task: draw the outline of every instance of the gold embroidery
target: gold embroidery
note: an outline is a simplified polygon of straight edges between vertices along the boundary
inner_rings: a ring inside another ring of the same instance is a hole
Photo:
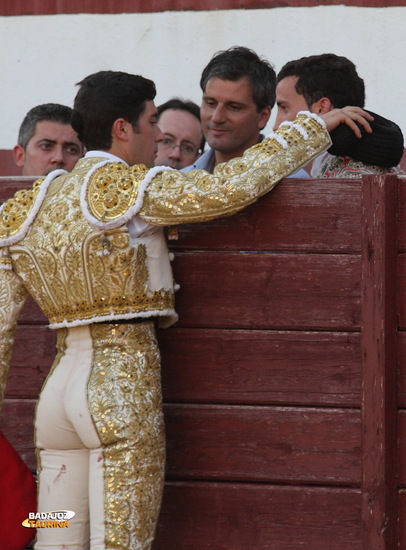
[[[94,172],[88,182],[86,198],[89,210],[97,219],[104,222],[114,220],[120,217],[134,204],[137,197],[139,183],[145,175],[147,168],[143,165],[137,165],[128,169],[124,163],[110,163],[101,167]]]
[[[31,212],[33,206],[40,190],[41,183],[43,182],[44,178],[42,178],[35,181],[33,185],[30,189],[26,189],[20,190],[15,193],[14,197],[6,201],[0,216],[0,239],[9,237],[15,235],[19,231]]]
[[[79,205],[81,183],[92,165],[86,158],[77,172],[55,179],[50,186],[42,208],[28,234],[21,242],[9,247],[15,269],[52,324],[73,323],[78,320],[92,320],[114,315],[118,316],[141,315],[148,316],[149,312],[155,315],[174,311],[174,299],[169,261],[167,259],[169,283],[166,288],[150,289],[148,265],[148,244],[141,241],[131,243],[126,226],[104,232],[92,228],[82,215]],[[99,252],[107,249],[107,254]]]
[[[12,262],[8,247],[3,247],[5,248],[0,249],[0,269],[12,269]]]
[[[2,403],[6,385],[16,328],[18,315],[26,300],[27,294],[21,282],[11,270],[0,270],[0,410]]]
[[[132,548],[147,549],[152,541],[159,514],[164,478],[165,447],[160,375],[160,357],[152,322],[139,324],[94,324],[90,326],[94,349],[93,367],[88,382],[88,397],[89,409],[104,449],[105,539],[107,548]]]
[[[183,174],[172,171],[164,172],[155,177],[147,188],[142,209],[139,214],[146,221],[158,225],[207,221],[220,216],[233,214],[257,200],[260,196],[269,191],[284,177],[295,171],[324,150],[331,143],[327,132],[322,132],[320,124],[314,119],[301,115],[297,120],[308,135],[309,139],[304,140],[299,130],[294,126],[278,129],[278,138],[270,137],[245,152],[244,157],[232,159],[229,163],[217,165],[212,175],[208,175],[206,171],[196,170]],[[286,141],[288,147],[284,148],[281,141]]]

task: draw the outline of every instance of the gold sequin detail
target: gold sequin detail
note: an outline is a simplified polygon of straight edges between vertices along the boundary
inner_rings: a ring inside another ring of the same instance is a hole
[[[162,172],[153,179],[146,192],[142,209],[139,214],[144,220],[157,225],[166,225],[208,221],[220,216],[231,215],[254,202],[261,196],[272,189],[281,179],[297,170],[327,148],[331,141],[327,132],[323,131],[318,121],[302,115],[297,120],[308,135],[307,141],[295,126],[283,127],[277,131],[277,137],[266,138],[260,143],[246,151],[242,157],[233,159],[226,163],[217,165],[212,175],[202,170],[193,170],[184,174],[173,171]],[[287,148],[283,147],[282,142],[286,142]]]
[[[172,288],[149,289],[148,243],[138,241],[131,243],[125,226],[103,232],[92,227],[84,217],[80,205],[80,193],[84,178],[92,167],[92,162],[83,158],[72,173],[55,179],[50,185],[42,207],[28,233],[20,242],[9,247],[15,270],[50,322],[58,326],[74,323],[79,320],[85,321],[100,320],[108,316],[148,315],[151,310],[155,316],[162,312],[174,311],[174,296]],[[169,258],[167,267],[170,274]]]
[[[30,213],[40,190],[44,177],[35,181],[33,185],[30,189],[23,189],[16,192],[13,198],[6,201],[0,216],[0,239],[10,237],[16,234],[20,230]]]
[[[0,272],[0,410],[4,395],[8,374],[17,322],[18,315],[22,308],[26,300],[27,294],[21,282],[15,274],[10,270],[1,269]]]
[[[98,220],[105,222],[115,220],[124,214],[135,203],[137,196],[139,183],[145,175],[147,168],[143,165],[137,165],[128,169],[124,163],[110,163],[99,168],[93,173],[88,182],[86,198],[89,210]]]
[[[152,322],[139,324],[95,324],[90,326],[94,349],[93,367],[88,382],[88,395],[89,409],[104,449],[105,538],[107,547],[122,550],[133,549],[148,550],[153,539],[160,510],[164,479],[165,445],[160,376],[160,356]]]

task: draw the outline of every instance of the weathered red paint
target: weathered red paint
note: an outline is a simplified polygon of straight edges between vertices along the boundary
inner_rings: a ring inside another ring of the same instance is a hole
[[[323,5],[340,5],[366,7],[379,7],[402,6],[406,5],[406,1],[398,0],[301,0],[147,0],[29,0],[3,0],[0,6],[0,16],[64,14],[89,13],[148,13],[170,11],[204,11],[238,9],[266,9],[286,7],[311,7]]]

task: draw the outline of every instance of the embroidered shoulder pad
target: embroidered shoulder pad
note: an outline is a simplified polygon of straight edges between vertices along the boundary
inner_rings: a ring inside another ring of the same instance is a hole
[[[85,198],[86,206],[91,218],[105,224],[109,222],[113,222],[121,218],[131,210],[138,201],[139,197],[139,184],[143,179],[148,170],[145,165],[136,165],[128,168],[124,163],[110,163],[99,166],[89,174],[87,185],[85,182]]]
[[[41,178],[36,180],[30,189],[23,189],[16,192],[13,198],[7,200],[1,209],[0,216],[0,240],[8,239],[20,233],[25,225],[29,224],[30,220],[33,216],[38,197],[41,191],[41,186],[45,178]]]

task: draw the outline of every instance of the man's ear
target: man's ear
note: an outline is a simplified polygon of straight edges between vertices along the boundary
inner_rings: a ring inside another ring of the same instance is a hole
[[[325,97],[323,97],[311,106],[311,112],[321,115],[325,114],[331,111],[334,107],[331,102],[329,98]]]
[[[129,127],[133,128],[132,127],[132,125],[124,119],[123,118],[119,118],[114,121],[114,122],[112,126],[112,137],[115,138],[120,141],[128,141],[130,135],[129,131]]]
[[[25,157],[25,149],[20,145],[16,145],[13,149],[13,155],[15,164],[19,167],[22,168],[24,167]]]
[[[269,120],[271,113],[271,107],[268,105],[262,109],[260,113],[259,124],[258,123],[259,130],[261,130],[265,127]]]

